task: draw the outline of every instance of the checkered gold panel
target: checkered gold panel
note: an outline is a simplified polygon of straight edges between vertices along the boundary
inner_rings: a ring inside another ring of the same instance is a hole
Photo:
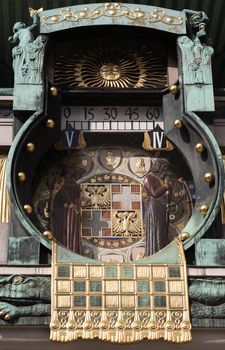
[[[71,341],[79,338],[88,339],[97,338],[109,341],[123,343],[132,342],[144,339],[164,339],[175,343],[191,341],[191,326],[189,314],[186,268],[182,245],[177,238],[171,245],[176,245],[180,259],[178,263],[152,263],[146,263],[144,258],[141,263],[130,264],[107,264],[89,263],[85,264],[79,263],[69,263],[58,261],[57,244],[53,242],[52,308],[51,331],[51,339],[55,341]]]

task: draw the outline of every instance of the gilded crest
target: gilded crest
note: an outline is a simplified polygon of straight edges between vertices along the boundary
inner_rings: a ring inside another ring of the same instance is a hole
[[[104,149],[106,150],[101,150],[100,153],[99,158],[100,156],[100,162],[102,166],[108,170],[113,170],[117,168],[120,164],[121,160],[121,154],[119,150],[117,149]]]
[[[139,156],[141,157],[131,157],[129,161],[129,165],[131,172],[140,178],[144,177],[150,170],[151,164],[151,158],[149,157]]]

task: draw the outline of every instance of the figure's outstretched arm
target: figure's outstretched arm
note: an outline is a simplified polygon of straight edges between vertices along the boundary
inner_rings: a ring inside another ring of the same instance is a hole
[[[14,44],[18,41],[19,37],[18,39],[18,33],[13,34],[15,35],[9,37],[8,40],[10,43]]]
[[[39,18],[37,14],[38,13],[33,13],[32,16],[33,20],[33,24],[28,27],[28,29],[32,31],[33,30],[37,27],[39,22]]]

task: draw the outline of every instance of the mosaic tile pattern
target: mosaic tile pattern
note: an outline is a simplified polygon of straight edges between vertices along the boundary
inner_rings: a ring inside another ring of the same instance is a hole
[[[175,239],[179,251],[180,263],[148,264],[128,264],[103,264],[59,263],[54,253],[52,304],[53,302],[52,320],[50,325],[51,331],[51,339],[58,341],[70,341],[79,338],[87,339],[98,338],[109,341],[124,343],[145,339],[158,339],[162,338],[174,342],[186,342],[191,340],[191,326],[189,312],[186,267],[181,243]]]

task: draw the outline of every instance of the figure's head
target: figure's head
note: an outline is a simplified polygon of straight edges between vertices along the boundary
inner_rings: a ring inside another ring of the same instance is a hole
[[[26,28],[26,25],[22,22],[16,22],[13,27],[13,32],[15,33],[19,31],[21,29]]]
[[[158,158],[160,159],[156,159],[151,168],[152,173],[153,172],[160,173],[166,170],[168,170],[169,166],[169,164],[167,160],[162,158]]]

